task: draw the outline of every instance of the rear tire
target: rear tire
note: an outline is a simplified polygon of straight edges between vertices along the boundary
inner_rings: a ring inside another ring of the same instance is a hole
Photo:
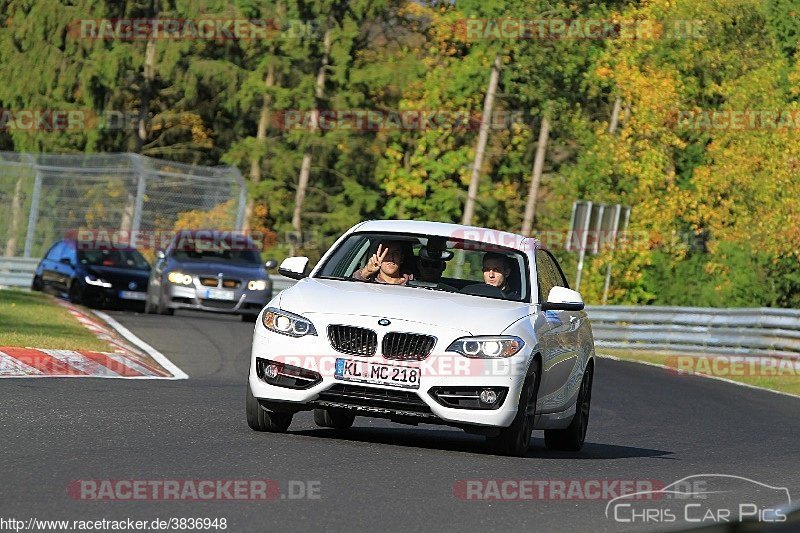
[[[318,409],[314,409],[314,420],[317,426],[338,429],[348,429],[353,425],[355,417],[355,413],[350,413],[344,410],[332,409]]]
[[[564,429],[545,430],[545,443],[547,448],[551,450],[564,451],[580,451],[583,446],[588,426],[593,375],[593,366],[588,366],[584,375],[576,403],[576,412],[569,426]]]
[[[253,395],[249,383],[247,385],[246,408],[246,414],[248,426],[254,431],[282,433],[286,431],[290,425],[293,417],[293,413],[280,413],[267,411],[259,404],[257,399]]]
[[[528,450],[535,417],[535,407],[538,391],[538,384],[539,364],[538,360],[534,359],[526,377],[520,395],[517,415],[509,427],[501,428],[498,436],[486,437],[487,444],[492,451],[498,454],[521,457],[525,455]]]

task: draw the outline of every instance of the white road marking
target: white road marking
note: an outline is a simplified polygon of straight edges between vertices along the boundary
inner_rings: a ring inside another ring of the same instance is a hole
[[[169,372],[171,373],[173,377],[165,377],[159,379],[188,379],[189,376],[166,357],[154,348],[138,337],[117,321],[102,311],[93,310],[94,314],[104,321],[127,340],[150,355],[153,359]]]

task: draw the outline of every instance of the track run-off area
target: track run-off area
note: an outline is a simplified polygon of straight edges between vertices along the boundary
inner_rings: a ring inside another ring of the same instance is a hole
[[[587,444],[581,453],[547,452],[540,432],[535,431],[527,457],[515,458],[486,454],[483,438],[440,426],[407,426],[359,417],[350,431],[318,429],[310,412],[298,413],[286,435],[251,432],[244,418],[245,388],[253,326],[232,317],[178,311],[174,317],[114,312],[108,314],[190,376],[182,380],[142,380],[38,378],[0,380],[0,433],[4,445],[0,460],[0,519],[129,520],[210,519],[205,530],[230,531],[296,531],[314,527],[334,530],[549,531],[631,531],[674,530],[702,524],[683,522],[683,516],[646,521],[628,513],[608,513],[609,503],[620,485],[656,488],[699,476],[731,476],[747,479],[718,499],[733,510],[755,495],[782,503],[780,492],[764,486],[785,488],[793,498],[800,498],[800,480],[796,466],[800,443],[800,399],[633,363],[600,358],[597,363]],[[713,482],[706,477],[702,484],[711,490]]]

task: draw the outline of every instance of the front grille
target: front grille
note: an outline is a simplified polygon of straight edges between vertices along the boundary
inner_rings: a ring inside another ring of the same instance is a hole
[[[332,347],[336,350],[343,353],[354,355],[371,356],[375,354],[377,349],[377,335],[375,331],[365,328],[343,325],[328,325],[328,337]]]
[[[233,288],[237,288],[241,285],[241,281],[237,279],[229,278],[225,278],[221,280],[217,277],[200,277],[199,279],[202,286],[209,287],[216,287]]]
[[[339,406],[349,406],[355,408],[375,408],[384,410],[423,416],[432,416],[432,412],[426,403],[414,392],[403,390],[393,390],[354,385],[336,384],[329,389],[319,394],[318,401],[324,404],[335,404]]]
[[[235,301],[216,300],[210,299],[202,299],[201,304],[206,307],[218,309],[232,309],[236,306],[237,302]]]
[[[409,333],[390,332],[385,335],[382,342],[382,352],[384,356],[389,359],[406,360],[420,360],[424,359],[431,353],[436,341],[435,337],[428,335]]]

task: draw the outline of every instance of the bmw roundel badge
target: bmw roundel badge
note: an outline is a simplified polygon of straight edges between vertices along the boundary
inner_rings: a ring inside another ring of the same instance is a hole
[[[382,326],[386,326],[390,325],[391,321],[385,318],[383,318],[378,321],[378,324]]]
[[[128,287],[130,290],[134,290],[137,288],[137,284],[135,282],[131,281],[128,285]]]

